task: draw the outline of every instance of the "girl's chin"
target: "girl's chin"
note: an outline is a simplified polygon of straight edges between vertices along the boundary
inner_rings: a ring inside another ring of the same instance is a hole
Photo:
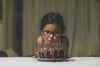
[[[54,40],[47,40],[51,42],[52,41]]]
[[[56,42],[58,40],[50,39],[49,42]]]
[[[49,42],[52,42],[54,40],[52,39],[48,39]]]

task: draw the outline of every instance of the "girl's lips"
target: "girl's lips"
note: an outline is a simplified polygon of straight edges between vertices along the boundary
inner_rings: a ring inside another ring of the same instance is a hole
[[[52,41],[54,39],[48,38],[49,41]]]

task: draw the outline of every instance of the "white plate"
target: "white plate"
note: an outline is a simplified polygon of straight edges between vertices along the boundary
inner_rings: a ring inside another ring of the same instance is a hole
[[[53,59],[43,58],[36,58],[33,56],[36,60],[41,61],[69,61],[69,58],[61,58],[55,59],[57,58]]]

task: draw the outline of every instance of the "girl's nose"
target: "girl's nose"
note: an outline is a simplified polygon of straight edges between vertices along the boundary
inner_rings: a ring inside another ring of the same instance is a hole
[[[49,37],[52,38],[53,38],[54,35],[52,34],[51,33]]]

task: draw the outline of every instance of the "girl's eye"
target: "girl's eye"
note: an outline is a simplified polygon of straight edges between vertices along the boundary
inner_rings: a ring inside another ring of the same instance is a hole
[[[59,34],[59,32],[55,31],[54,34]]]
[[[52,33],[57,34],[56,30],[55,32]]]
[[[51,32],[49,31],[44,31],[48,34]]]

